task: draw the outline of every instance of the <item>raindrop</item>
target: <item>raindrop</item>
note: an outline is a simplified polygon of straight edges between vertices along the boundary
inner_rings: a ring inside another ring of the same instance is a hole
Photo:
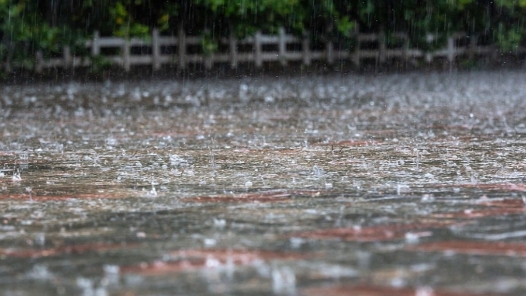
[[[224,228],[226,225],[226,220],[222,219],[218,219],[214,217],[213,219],[214,227],[220,228]]]
[[[26,276],[29,278],[37,280],[53,280],[55,277],[52,272],[50,272],[46,265],[35,264],[32,269],[27,272]]]
[[[45,233],[35,233],[33,241],[36,246],[44,247],[46,239]]]
[[[210,247],[215,246],[217,242],[216,239],[210,238],[204,238],[203,242],[205,246]]]
[[[287,295],[296,295],[296,277],[294,271],[289,267],[279,267],[277,268],[273,268],[272,273],[272,286],[274,294]]]
[[[415,292],[415,296],[434,296],[435,294],[433,288],[425,286],[423,287],[417,287]]]
[[[16,170],[13,174],[12,179],[14,182],[18,182],[22,181],[22,179],[20,173],[18,169],[16,169]]]
[[[322,168],[320,168],[316,165],[314,165],[313,168],[313,175],[318,178],[320,178],[324,176],[325,172]]]
[[[273,103],[275,102],[275,101],[274,97],[270,96],[266,96],[264,99],[265,103],[270,103],[268,104]]]
[[[119,282],[120,271],[120,267],[116,265],[104,264],[106,265],[103,265],[104,278],[110,286],[111,285],[117,285]]]

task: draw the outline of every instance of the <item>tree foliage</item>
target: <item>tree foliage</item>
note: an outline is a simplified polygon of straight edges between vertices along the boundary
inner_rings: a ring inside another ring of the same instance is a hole
[[[40,50],[47,56],[59,54],[63,46],[67,45],[80,55],[84,50],[82,44],[97,29],[103,36],[140,37],[146,38],[155,26],[165,34],[175,34],[182,24],[187,33],[205,36],[203,44],[211,52],[218,47],[213,43],[217,38],[233,33],[240,37],[252,34],[257,30],[273,33],[281,26],[298,35],[308,31],[317,39],[331,38],[350,39],[355,28],[365,32],[384,31],[388,37],[395,32],[408,32],[412,46],[424,48],[429,47],[426,37],[429,33],[439,36],[432,45],[442,46],[447,36],[458,31],[485,36],[487,40],[496,43],[504,50],[514,50],[523,42],[526,32],[524,25],[526,18],[526,0],[498,0],[494,1],[472,0],[407,0],[403,1],[385,0],[183,0],[176,1],[156,0],[134,0],[82,1],[60,0],[55,1],[33,0],[0,0],[0,62],[30,67],[34,61],[35,50]]]

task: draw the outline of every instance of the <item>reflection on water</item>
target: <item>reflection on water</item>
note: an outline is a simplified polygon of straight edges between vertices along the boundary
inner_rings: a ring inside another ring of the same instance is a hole
[[[3,87],[0,97],[2,112],[0,147],[0,255],[2,262],[0,278],[7,292],[19,295],[83,293],[89,295],[196,294],[309,294],[317,290],[329,295],[339,295],[344,288],[371,295],[409,295],[524,294],[526,287],[520,279],[526,267],[524,217],[526,151],[525,146],[526,74],[519,72],[496,72],[492,73],[321,77],[144,82],[140,83],[71,84]]]

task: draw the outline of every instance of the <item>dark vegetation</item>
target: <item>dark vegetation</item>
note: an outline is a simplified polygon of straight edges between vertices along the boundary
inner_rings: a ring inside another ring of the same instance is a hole
[[[392,32],[409,32],[410,46],[425,49],[444,46],[448,35],[461,31],[470,36],[476,35],[490,43],[495,43],[505,52],[513,52],[525,40],[526,1],[512,0],[483,1],[479,0],[409,0],[405,1],[355,0],[190,0],[175,1],[155,0],[116,0],[102,1],[56,0],[52,1],[34,0],[0,0],[0,77],[13,68],[31,69],[34,65],[36,50],[42,51],[44,58],[60,55],[63,46],[69,46],[73,54],[78,56],[89,55],[84,45],[96,29],[103,36],[142,37],[148,40],[152,28],[157,28],[165,35],[177,35],[177,31],[182,25],[187,34],[203,36],[202,50],[212,51],[217,50],[217,38],[233,33],[240,37],[252,34],[258,29],[268,33],[275,33],[281,25],[294,34],[310,34],[314,44],[330,38],[352,49],[353,43],[351,35],[358,27],[361,32],[385,32],[386,38],[393,38]],[[425,42],[428,32],[440,36],[434,43]]]

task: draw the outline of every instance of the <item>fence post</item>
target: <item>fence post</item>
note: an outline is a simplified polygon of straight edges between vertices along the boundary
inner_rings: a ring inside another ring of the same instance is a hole
[[[468,59],[471,61],[473,61],[475,57],[476,48],[477,46],[478,36],[474,34],[470,36],[470,39],[468,53]]]
[[[402,57],[405,63],[407,63],[409,59],[408,50],[409,52],[409,36],[408,38],[407,34],[403,34],[403,39],[404,39],[403,43],[402,52]]]
[[[12,69],[11,66],[9,58],[8,57],[4,65],[5,72],[7,73],[11,72]]]
[[[64,46],[63,49],[63,65],[65,69],[66,69],[72,66],[72,60],[71,51],[69,46]]]
[[[331,65],[334,63],[334,47],[332,41],[333,40],[328,40],[326,44],[326,56],[328,64]]]
[[[383,64],[386,60],[386,49],[387,49],[386,45],[386,41],[385,34],[383,30],[381,30],[377,35],[379,47],[379,53],[378,60],[380,64]]]
[[[237,39],[232,31],[231,33],[230,31],[229,40],[229,48],[230,60],[231,68],[235,69],[236,68],[237,68],[238,61],[237,60]]]
[[[261,32],[258,30],[255,34],[254,38],[254,42],[255,60],[255,66],[258,68],[262,67],[262,59],[261,36]]]
[[[155,27],[152,31],[152,67],[153,71],[155,71],[159,70],[161,66],[160,57],[160,49],[159,34],[159,30]]]
[[[309,36],[310,35],[308,31],[305,31],[303,35],[302,44],[303,57],[303,61],[304,65],[310,65],[311,63],[310,43]]]
[[[426,51],[425,54],[425,60],[427,63],[431,63],[433,59],[434,56],[432,52],[428,51]],[[429,44],[434,41],[435,36],[427,32],[426,37],[426,42]]]
[[[38,73],[42,72],[42,70],[44,66],[43,52],[40,50],[39,49],[36,53],[36,59],[35,68],[35,72]]]
[[[128,39],[124,39],[122,46],[122,50],[123,54],[122,59],[123,65],[122,65],[125,71],[128,72],[130,69],[130,40]]]
[[[333,35],[332,33],[333,29],[333,24],[334,23],[330,22],[326,30],[326,37],[327,35],[326,42],[326,53],[327,63],[331,66],[334,62],[334,54]]]
[[[447,52],[448,50],[447,56],[449,63],[449,71],[451,72],[453,69],[453,65],[456,53],[455,42],[455,36],[453,35],[447,39]]]
[[[208,52],[206,51],[208,50],[203,48],[203,55],[205,68],[206,70],[210,70],[212,68],[214,60],[214,52],[212,51]],[[209,29],[205,29],[201,37],[201,41],[204,41],[207,35],[211,34],[210,33]]]
[[[361,42],[359,26],[358,22],[355,26],[354,30],[354,34],[356,42],[356,43],[354,50],[354,54],[352,56],[352,61],[355,65],[357,67],[361,66],[360,65],[360,54]]]
[[[210,70],[213,66],[213,64],[214,54],[212,53],[205,55],[205,68],[206,70]]]
[[[206,70],[210,70],[213,66],[214,58],[214,54],[215,53],[211,52],[207,54],[206,53],[204,57],[205,61],[205,68]]]
[[[98,40],[99,42],[99,32],[97,31],[95,31],[93,35],[93,38],[91,44],[91,54],[92,56],[96,56],[100,55],[100,46]]]
[[[178,63],[179,69],[185,69],[186,67],[186,43],[184,29],[182,23],[179,27],[178,34],[177,43],[178,41]]]
[[[455,45],[455,37],[453,36],[447,38],[447,58],[449,62],[449,63],[453,63],[455,56],[456,52]]]
[[[287,65],[286,54],[286,33],[284,28],[280,26],[279,31],[279,56],[280,62],[282,66],[286,66]]]

